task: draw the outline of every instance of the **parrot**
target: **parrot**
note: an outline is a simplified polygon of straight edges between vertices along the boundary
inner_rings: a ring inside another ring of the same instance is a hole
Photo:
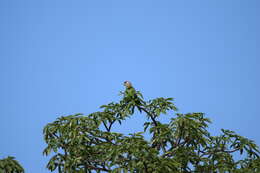
[[[131,91],[132,92],[136,91],[135,90],[133,87],[131,82],[129,81],[125,81],[124,84],[125,88],[126,86],[126,91],[129,92]]]
[[[141,104],[145,102],[144,101],[138,97],[137,93],[135,89],[132,85],[130,81],[126,81],[125,80],[124,85],[126,88],[124,95],[124,99],[123,99],[126,104],[129,104],[131,101],[131,114],[135,113],[134,112],[134,108],[137,107],[140,112],[142,112]],[[132,105],[133,104],[135,105]]]
[[[138,98],[136,90],[135,90],[130,81],[125,81],[124,84],[125,88],[126,86],[125,94],[125,98],[126,102],[129,102],[131,100],[135,100],[137,104],[138,104],[142,103],[140,102],[140,98]]]

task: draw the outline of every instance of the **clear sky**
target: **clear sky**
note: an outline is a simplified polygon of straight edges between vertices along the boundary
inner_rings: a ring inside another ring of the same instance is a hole
[[[43,140],[42,129],[48,123],[54,121],[57,117],[81,112],[87,114],[98,110],[99,106],[119,99],[118,92],[124,89],[122,83],[126,80],[131,80],[136,89],[141,91],[146,99],[158,97],[174,97],[177,106],[181,112],[204,112],[213,122],[210,129],[213,134],[217,134],[221,128],[230,129],[253,140],[260,146],[260,111],[259,107],[260,69],[260,54],[259,47],[260,43],[259,0],[196,0],[177,1],[171,0],[158,1],[152,0],[79,0],[75,1],[55,0],[36,1],[32,0],[0,0],[0,121],[0,159],[9,155],[15,156],[24,167],[28,173],[44,173],[48,172],[45,167],[48,159],[41,154],[46,145]],[[140,130],[142,126],[143,116],[134,116],[121,131],[134,132]]]

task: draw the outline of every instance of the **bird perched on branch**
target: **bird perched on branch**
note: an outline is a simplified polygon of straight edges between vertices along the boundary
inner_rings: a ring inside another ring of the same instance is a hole
[[[139,98],[135,89],[132,85],[133,84],[129,81],[125,81],[124,84],[125,88],[126,86],[125,95],[125,101],[128,102],[133,101],[137,104],[141,104],[142,100]]]
[[[125,80],[124,85],[126,88],[125,93],[127,97],[137,98],[135,97],[137,97],[136,92],[136,91],[132,85],[130,81],[126,81]]]
[[[129,81],[125,81],[124,84],[124,86],[128,89],[133,88],[131,82]]]

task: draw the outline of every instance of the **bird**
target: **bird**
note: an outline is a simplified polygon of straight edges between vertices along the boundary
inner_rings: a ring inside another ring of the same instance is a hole
[[[130,105],[128,106],[127,106],[131,113],[129,114],[133,114],[134,112],[135,107],[137,107],[140,112],[141,112],[140,106],[139,106],[141,103],[141,99],[139,98],[135,89],[132,85],[133,84],[129,81],[125,81],[124,84],[124,85],[126,89],[125,89],[123,101],[124,101],[125,105]]]
[[[132,85],[133,84],[129,81],[125,81],[124,84],[124,85],[126,88],[125,92],[126,96],[127,97],[136,98],[137,97],[136,92],[136,91]]]
[[[126,102],[130,102],[131,100],[135,102],[135,103],[139,105],[140,104],[142,103],[142,100],[139,98],[135,89],[130,81],[126,81],[125,80],[124,85],[126,88],[124,98]]]
[[[130,89],[132,87],[132,83],[129,81],[124,81],[124,86],[128,89]]]

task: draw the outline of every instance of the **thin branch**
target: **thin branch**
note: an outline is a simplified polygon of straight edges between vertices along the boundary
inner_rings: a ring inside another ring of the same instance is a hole
[[[112,124],[113,125],[116,120],[110,121],[109,119],[109,123],[110,123],[108,127],[107,125],[103,120],[102,122],[104,126],[108,133],[109,132],[111,131]]]
[[[217,150],[210,152],[206,152],[199,150],[200,154],[201,153],[203,154],[199,157],[202,157],[206,155],[210,155],[218,152],[231,153],[235,152],[239,150],[239,148],[233,150],[227,151],[229,150]]]
[[[86,168],[97,170],[101,171],[110,172],[111,170],[104,168],[97,167],[90,165],[85,165]]]
[[[156,116],[152,115],[152,113],[151,113],[144,108],[145,107],[137,106],[140,110],[143,110],[148,116],[149,114],[149,116],[152,120],[156,127],[158,125],[154,117]]]
[[[103,124],[107,131],[108,133],[109,131],[109,129],[104,121],[102,121]]]
[[[149,173],[148,172],[147,164],[144,162],[143,162],[145,170],[145,173]]]
[[[110,124],[108,128],[109,132],[110,132],[112,126],[116,120],[112,120],[114,121],[110,122]]]

